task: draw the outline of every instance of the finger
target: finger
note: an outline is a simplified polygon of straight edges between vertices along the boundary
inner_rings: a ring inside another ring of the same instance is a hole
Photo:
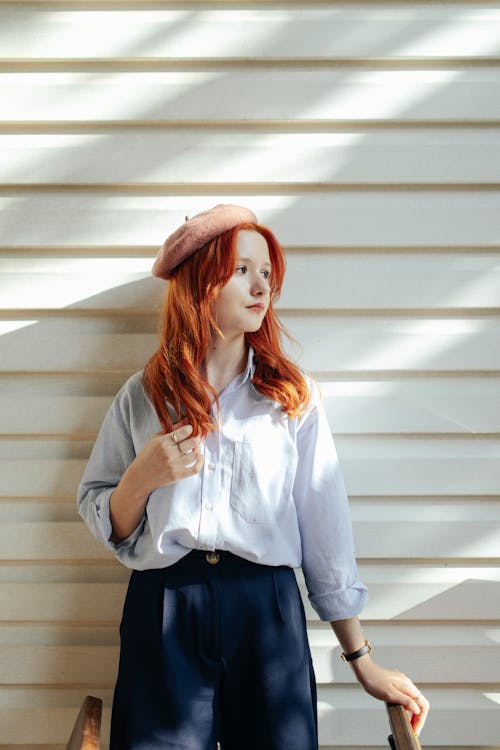
[[[179,442],[178,441],[177,446],[181,454],[185,456],[193,453],[197,447],[195,442],[191,440],[187,439]]]
[[[186,464],[185,462],[184,466],[185,477],[198,473],[202,467],[204,460],[204,456],[202,455],[194,459],[191,456],[186,459]]]
[[[415,733],[419,734],[425,722],[429,709],[429,703],[425,697],[421,694],[415,686],[411,682],[411,691],[406,692],[407,687],[397,686],[401,692],[397,700],[411,713],[411,724]]]
[[[430,705],[428,700],[421,694],[416,700],[421,710],[419,714],[413,714],[411,719],[411,723],[413,730],[418,737],[425,723],[427,716],[429,712]]]
[[[184,425],[180,427],[165,435],[165,437],[173,446],[178,444],[190,436],[194,428],[190,425]]]
[[[420,706],[416,700],[410,696],[404,693],[404,697],[399,699],[402,705],[415,716],[420,715],[421,711]]]

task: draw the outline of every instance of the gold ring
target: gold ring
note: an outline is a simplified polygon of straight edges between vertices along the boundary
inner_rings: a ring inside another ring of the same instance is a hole
[[[179,450],[183,456],[186,456],[192,453],[194,449],[192,448],[187,451],[182,450],[181,444],[178,443],[177,446]]]
[[[179,442],[177,437],[175,431],[170,434],[170,436],[171,438],[174,443],[174,444],[178,445],[178,441]]]

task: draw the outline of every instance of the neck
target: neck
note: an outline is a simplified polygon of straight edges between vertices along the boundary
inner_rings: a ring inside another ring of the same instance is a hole
[[[248,349],[243,335],[231,339],[227,338],[223,340],[218,338],[214,340],[212,347],[205,357],[204,364],[205,375],[209,383],[218,394],[240,373],[244,371],[246,366],[248,355]]]

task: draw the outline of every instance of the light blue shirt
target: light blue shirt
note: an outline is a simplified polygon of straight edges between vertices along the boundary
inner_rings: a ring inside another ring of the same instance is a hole
[[[204,464],[199,473],[151,492],[141,522],[131,536],[117,544],[110,542],[112,531],[109,512],[110,497],[124,472],[150,438],[162,430],[155,411],[142,386],[142,371],[133,375],[116,396],[104,420],[78,490],[79,512],[94,535],[113,551],[123,564],[134,569],[162,568],[175,563],[193,549],[226,550],[254,562],[274,566],[302,567],[310,601],[321,619],[330,621],[349,618],[360,613],[367,599],[367,591],[358,577],[347,496],[337,454],[317,386],[307,377],[312,396],[306,412],[298,418],[289,418],[278,404],[258,392],[250,382],[254,372],[253,351],[250,347],[246,371],[234,379],[219,396],[220,414],[213,413],[220,426],[217,431],[209,433],[203,442]]]

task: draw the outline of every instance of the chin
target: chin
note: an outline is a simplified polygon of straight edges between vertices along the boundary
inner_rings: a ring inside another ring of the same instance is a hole
[[[257,323],[253,326],[246,326],[244,330],[241,332],[246,333],[253,333],[257,331],[261,328],[262,324],[262,322],[258,322],[260,323]]]

